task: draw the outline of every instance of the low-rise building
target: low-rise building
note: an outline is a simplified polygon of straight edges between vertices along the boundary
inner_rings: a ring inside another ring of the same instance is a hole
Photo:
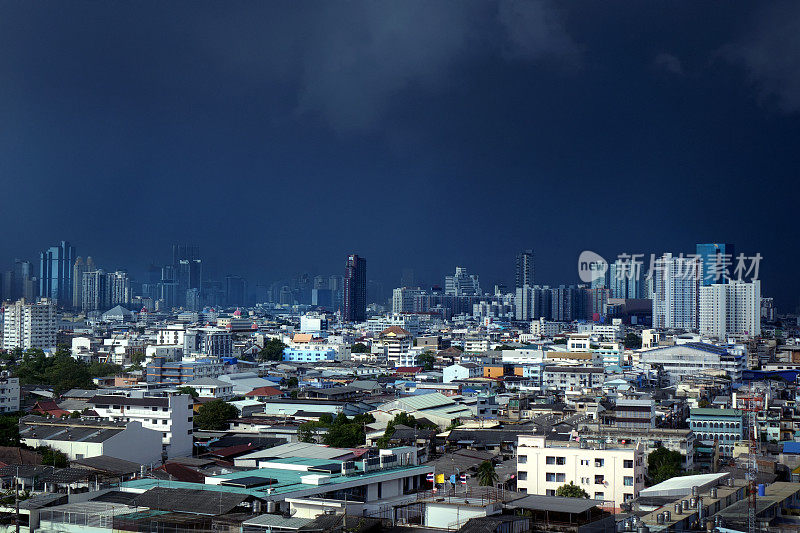
[[[644,488],[644,478],[646,467],[643,445],[639,444],[631,448],[616,448],[599,445],[590,447],[574,442],[558,445],[546,441],[546,437],[533,435],[519,435],[517,450],[517,490],[530,494],[554,495],[559,487],[565,484],[573,483],[587,492],[590,498],[609,502],[611,507],[620,508],[621,504],[629,502],[638,496],[640,490]]]

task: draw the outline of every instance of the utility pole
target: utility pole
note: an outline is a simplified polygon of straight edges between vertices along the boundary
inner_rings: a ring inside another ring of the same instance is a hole
[[[15,522],[16,526],[15,527],[16,533],[20,533],[20,525],[19,502],[18,482],[19,474],[19,465],[16,468],[16,474],[14,479],[15,491]]]

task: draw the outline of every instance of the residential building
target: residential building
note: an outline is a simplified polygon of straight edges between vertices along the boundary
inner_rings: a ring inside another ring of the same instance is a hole
[[[539,318],[532,321],[530,327],[530,333],[539,337],[552,337],[559,333],[559,324],[556,322],[547,321],[543,318]]]
[[[761,311],[760,280],[755,280],[749,283],[734,281],[724,283],[705,285],[700,288],[700,322],[699,333],[720,339],[725,339],[727,335],[757,336],[761,335]]]
[[[367,286],[366,273],[366,259],[355,254],[350,254],[347,259],[344,280],[344,295],[343,320],[349,322],[363,322],[366,318],[366,290]]]
[[[45,418],[33,415],[21,417],[19,423],[20,441],[27,446],[34,448],[45,446],[64,453],[69,460],[78,460],[101,456],[120,458],[142,464],[158,463],[162,458],[162,439],[160,431],[144,428],[141,421],[121,421],[117,422],[74,419],[59,419]],[[190,447],[187,454],[192,453]]]
[[[56,338],[58,330],[56,320],[57,316],[55,303],[50,298],[41,298],[37,302],[27,303],[25,299],[21,299],[12,304],[8,304],[4,309],[3,330],[3,349],[10,350],[17,348],[25,350],[36,348],[47,350],[54,350],[56,345]]]
[[[163,452],[168,458],[188,456],[192,454],[193,442],[193,402],[191,396],[184,394],[176,394],[164,396],[145,396],[142,391],[133,391],[123,394],[99,394],[89,399],[89,404],[97,413],[100,418],[116,422],[139,422],[144,428],[161,432]]]
[[[519,252],[516,257],[515,272],[515,288],[518,289],[522,287],[534,285],[534,255],[532,250],[529,249]]]
[[[396,314],[403,313],[411,313],[415,311],[415,299],[424,293],[419,287],[402,287],[393,289],[392,302],[392,313]]]
[[[569,391],[579,391],[600,386],[604,380],[604,368],[595,367],[563,365],[564,366],[545,366],[542,376],[542,387],[549,390],[556,390],[564,392]]]
[[[401,362],[409,352],[413,345],[413,337],[411,333],[397,326],[391,326],[380,333],[379,337],[375,342],[376,345],[380,346],[383,351],[389,365],[393,367],[402,366],[408,366]]]
[[[634,499],[644,487],[644,477],[646,470],[646,464],[643,446],[639,443],[634,447],[616,448],[599,444],[590,447],[574,442],[556,444],[547,442],[545,436],[527,435],[519,435],[517,445],[517,487],[520,492],[542,495],[555,495],[557,489],[564,484],[573,483],[587,492],[590,498],[609,502],[611,507],[618,509],[621,505]]]
[[[689,330],[696,330],[698,325],[699,290],[701,265],[697,257],[676,257],[668,252],[654,262],[653,273],[654,292],[652,306],[653,326],[660,329],[677,328]]]
[[[454,275],[445,277],[445,295],[454,296],[478,296],[482,295],[478,276],[469,274],[464,267],[456,267]]]
[[[462,364],[456,364],[447,366],[442,370],[444,383],[450,383],[454,381],[463,380],[473,378],[482,377],[483,371],[481,367],[473,363],[464,363]]]
[[[732,457],[735,444],[744,438],[745,425],[742,411],[734,409],[694,408],[690,410],[689,427],[696,435],[697,440],[705,446],[712,446],[716,441],[720,457]]]
[[[229,382],[223,381],[213,378],[199,378],[188,382],[184,385],[193,388],[197,391],[199,398],[211,398],[227,400],[234,396],[233,385]]]
[[[97,269],[90,271],[83,271],[81,295],[81,310],[85,313],[93,311],[101,311],[109,309],[107,283],[108,279],[105,272],[101,269]]]
[[[189,355],[198,355],[215,358],[228,357],[233,357],[233,340],[231,331],[223,328],[213,327],[187,328],[183,336],[184,346],[184,354]]]
[[[0,372],[0,413],[17,413],[20,409],[20,386],[18,377],[12,377],[8,371]]]
[[[223,364],[217,359],[200,359],[193,361],[174,360],[165,355],[155,355],[147,366],[145,373],[145,379],[147,383],[169,385],[180,385],[199,378],[208,377],[217,378],[223,373]]]

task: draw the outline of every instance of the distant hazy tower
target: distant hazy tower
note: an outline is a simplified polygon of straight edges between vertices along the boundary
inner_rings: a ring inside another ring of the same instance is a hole
[[[343,320],[350,322],[363,322],[366,318],[366,291],[367,287],[366,270],[366,260],[353,253],[347,259],[344,280],[344,295]]]
[[[525,286],[533,286],[534,282],[534,258],[532,250],[525,250],[517,254],[516,261],[515,288],[521,288]]]
[[[59,245],[50,248],[40,253],[40,293],[41,297],[50,299],[60,307],[70,307],[73,303],[73,287],[72,278],[75,259],[75,249],[66,241],[61,241]]]

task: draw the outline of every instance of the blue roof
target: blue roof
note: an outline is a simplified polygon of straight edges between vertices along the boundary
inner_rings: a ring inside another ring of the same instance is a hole
[[[783,443],[783,453],[796,454],[800,454],[800,442],[790,442],[792,441]]]

